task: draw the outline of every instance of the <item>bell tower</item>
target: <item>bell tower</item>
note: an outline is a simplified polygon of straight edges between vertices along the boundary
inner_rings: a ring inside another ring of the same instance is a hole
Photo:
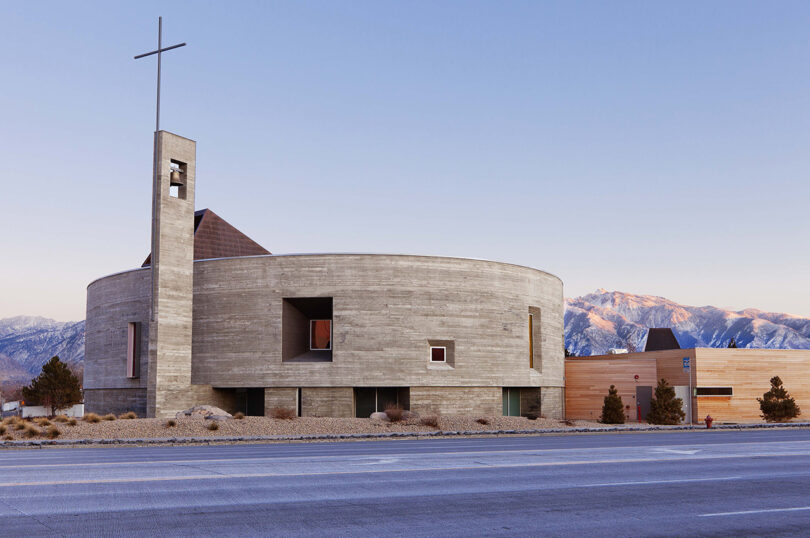
[[[191,383],[193,279],[194,227],[194,211],[196,142],[165,131],[156,131],[155,136],[155,165],[153,189],[151,272],[151,311],[149,327],[148,375],[147,390],[147,415],[151,417],[172,416],[184,408],[186,401],[193,397]]]

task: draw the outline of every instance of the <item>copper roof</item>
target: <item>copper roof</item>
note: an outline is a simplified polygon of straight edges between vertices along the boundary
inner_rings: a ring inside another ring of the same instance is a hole
[[[194,260],[272,254],[209,209],[203,209],[195,212],[194,217]],[[142,267],[150,266],[151,262],[151,253],[143,263]]]

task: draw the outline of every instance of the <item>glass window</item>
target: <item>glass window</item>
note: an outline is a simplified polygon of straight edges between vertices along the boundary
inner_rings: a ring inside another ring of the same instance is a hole
[[[732,396],[733,391],[731,387],[697,387],[695,391],[696,396]]]
[[[331,350],[331,320],[310,320],[310,350]]]
[[[446,349],[447,348],[443,347],[434,346],[430,348],[430,358],[431,362],[446,362]]]

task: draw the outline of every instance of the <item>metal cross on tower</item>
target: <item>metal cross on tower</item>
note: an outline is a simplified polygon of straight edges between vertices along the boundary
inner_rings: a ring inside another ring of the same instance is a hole
[[[160,130],[159,126],[160,114],[160,92],[161,70],[161,54],[164,52],[181,47],[185,46],[186,42],[164,48],[162,48],[162,17],[159,17],[158,44],[157,50],[135,56],[134,59],[138,59],[152,55],[157,53],[157,94],[156,117],[156,133]]]

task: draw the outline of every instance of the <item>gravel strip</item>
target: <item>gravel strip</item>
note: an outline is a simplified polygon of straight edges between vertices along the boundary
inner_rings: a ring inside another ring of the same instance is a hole
[[[178,419],[176,427],[166,427],[167,419],[141,419],[106,421],[95,423],[79,422],[76,426],[54,423],[61,433],[55,440],[42,437],[26,438],[23,432],[9,428],[0,441],[0,447],[99,445],[120,444],[168,444],[303,441],[322,441],[401,438],[473,436],[526,435],[576,433],[607,433],[705,430],[705,426],[657,426],[645,424],[609,425],[585,421],[570,421],[570,425],[562,421],[550,419],[529,420],[522,417],[483,417],[479,419],[456,416],[448,416],[439,418],[439,428],[432,428],[424,425],[417,419],[394,423],[375,421],[368,419],[351,419],[306,417],[289,420],[281,420],[263,417],[247,417],[241,420],[233,419],[218,421],[219,429],[211,431],[207,427],[212,422],[202,419]],[[737,429],[808,428],[810,423],[773,424],[764,423],[715,425],[712,429],[728,430]]]

